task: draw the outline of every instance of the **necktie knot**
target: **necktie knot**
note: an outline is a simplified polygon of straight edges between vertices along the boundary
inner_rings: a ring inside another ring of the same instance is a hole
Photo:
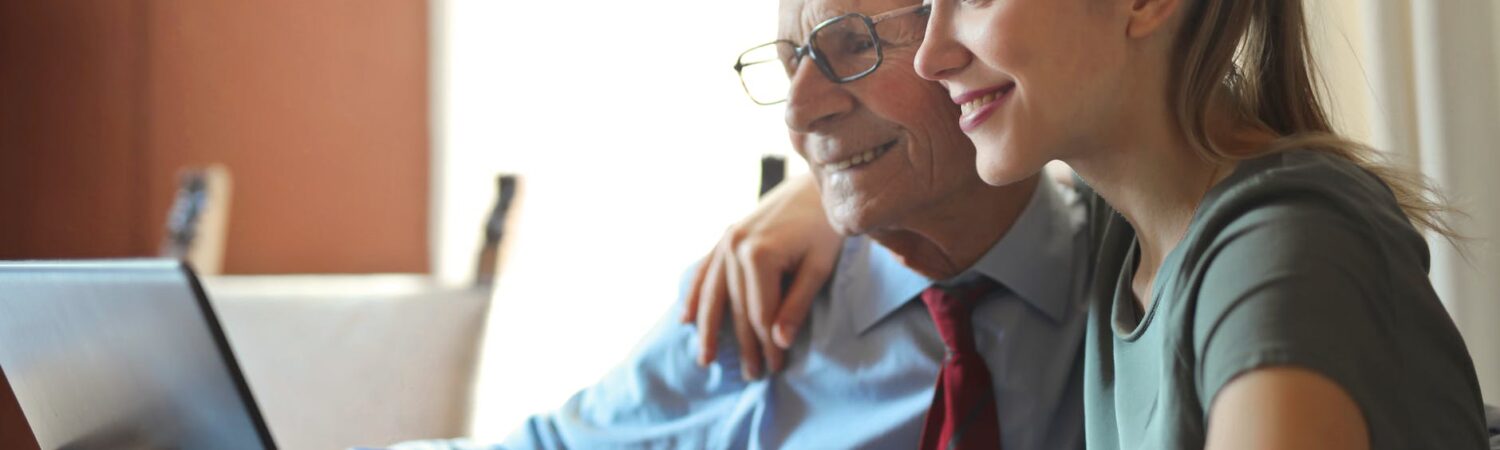
[[[971,315],[975,306],[982,297],[999,287],[998,283],[981,276],[974,280],[946,288],[935,286],[930,287],[922,292],[921,297],[934,321],[940,336],[950,354],[955,357],[975,352]]]

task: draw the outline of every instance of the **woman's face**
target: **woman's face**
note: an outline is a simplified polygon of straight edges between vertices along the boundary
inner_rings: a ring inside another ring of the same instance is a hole
[[[961,108],[960,127],[976,145],[978,173],[991,185],[1009,184],[1035,174],[1050,160],[1078,156],[1079,152],[1097,150],[1120,127],[1125,97],[1122,75],[1127,53],[1126,31],[1129,2],[1116,0],[935,0],[926,36],[915,61],[920,76],[940,82]]]

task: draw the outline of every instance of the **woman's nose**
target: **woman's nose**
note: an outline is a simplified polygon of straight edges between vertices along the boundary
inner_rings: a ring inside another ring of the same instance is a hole
[[[954,26],[949,9],[951,2],[943,0],[934,0],[923,42],[918,50],[915,60],[915,67],[918,75],[925,79],[939,81],[948,79],[961,70],[971,61],[971,53],[954,39]]]

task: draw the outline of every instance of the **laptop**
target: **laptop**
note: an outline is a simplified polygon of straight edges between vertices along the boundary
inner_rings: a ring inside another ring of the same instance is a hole
[[[197,279],[185,264],[170,259],[66,262],[0,262],[0,369],[37,445],[42,449],[141,448],[220,449],[272,449],[276,446],[236,361],[217,318]],[[0,430],[16,428],[0,423]],[[15,438],[0,436],[0,443]]]

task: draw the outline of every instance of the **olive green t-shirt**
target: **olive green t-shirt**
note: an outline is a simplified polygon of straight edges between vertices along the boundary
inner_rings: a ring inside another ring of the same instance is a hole
[[[1290,151],[1241,162],[1234,172],[1206,195],[1180,244],[1169,253],[1155,280],[1150,308],[1140,313],[1131,286],[1137,260],[1136,238],[1128,223],[1085,187],[1084,194],[1096,205],[1091,233],[1098,247],[1085,361],[1086,442],[1090,450],[1135,449],[1202,449],[1206,438],[1207,416],[1216,393],[1237,375],[1268,366],[1293,366],[1317,372],[1342,387],[1363,412],[1373,449],[1487,449],[1487,437],[1477,377],[1467,348],[1428,281],[1429,254],[1426,243],[1399,208],[1389,188],[1370,173],[1340,158],[1316,151]]]

